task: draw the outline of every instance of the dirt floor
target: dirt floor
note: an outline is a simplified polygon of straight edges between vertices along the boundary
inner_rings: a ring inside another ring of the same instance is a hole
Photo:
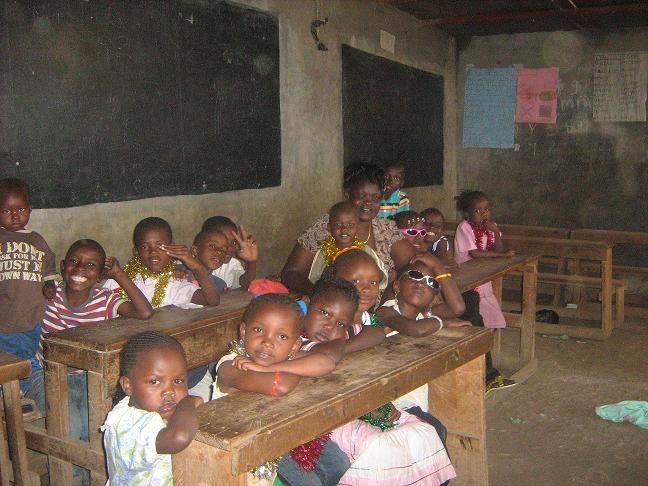
[[[605,342],[537,334],[536,339],[536,354],[539,362],[537,372],[525,383],[509,389],[491,392],[486,402],[488,436],[489,482],[491,486],[514,485],[627,485],[648,486],[648,430],[628,423],[616,423],[600,419],[594,412],[595,406],[627,400],[648,400],[648,320],[631,318]],[[514,331],[506,331],[503,341],[504,350],[513,342]]]

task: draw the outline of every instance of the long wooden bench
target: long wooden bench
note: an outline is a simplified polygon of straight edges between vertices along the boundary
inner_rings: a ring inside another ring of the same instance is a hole
[[[120,319],[96,325],[77,328],[47,335],[44,340],[46,363],[45,381],[47,405],[47,430],[33,426],[27,426],[27,441],[30,448],[49,455],[50,484],[64,486],[71,484],[71,465],[75,464],[91,470],[92,485],[106,484],[106,475],[102,439],[99,429],[112,405],[112,396],[119,378],[119,354],[124,344],[135,334],[148,330],[160,330],[176,338],[185,348],[190,369],[212,362],[226,353],[229,342],[238,337],[238,329],[244,309],[253,295],[239,290],[224,294],[218,307],[190,310],[168,307],[158,310],[151,320]],[[69,366],[88,371],[89,425],[89,443],[69,438],[69,405],[67,389],[67,375]]]
[[[612,245],[604,242],[575,240],[559,238],[540,238],[524,236],[510,236],[505,234],[503,239],[505,248],[525,252],[536,252],[546,257],[553,257],[560,261],[571,262],[576,262],[576,268],[571,270],[579,271],[580,262],[587,261],[599,268],[599,276],[595,277],[563,273],[571,269],[558,267],[556,273],[542,272],[538,274],[538,284],[547,283],[575,287],[592,287],[600,289],[600,328],[592,328],[575,325],[536,323],[536,331],[551,334],[565,334],[576,337],[599,339],[607,339],[615,326],[615,316],[617,326],[623,322],[623,283],[612,279]],[[613,318],[613,307],[616,294],[616,313]],[[561,308],[560,313],[565,315],[565,310]]]
[[[443,329],[435,335],[422,338],[395,336],[375,348],[357,353],[342,362],[332,374],[316,379],[304,379],[292,393],[284,397],[274,398],[253,393],[239,392],[208,403],[198,409],[200,425],[196,438],[186,450],[173,456],[174,484],[178,486],[223,485],[245,485],[248,471],[291,450],[296,447],[424,384],[429,383],[429,403],[431,412],[443,421],[448,430],[448,448],[458,475],[453,485],[488,484],[484,398],[484,354],[492,347],[493,331],[481,328]]]

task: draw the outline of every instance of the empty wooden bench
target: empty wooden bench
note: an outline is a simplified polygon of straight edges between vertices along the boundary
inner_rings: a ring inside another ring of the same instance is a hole
[[[538,283],[548,283],[562,286],[583,287],[592,287],[600,289],[600,316],[601,328],[594,328],[562,324],[548,324],[536,321],[536,331],[551,334],[564,334],[576,337],[599,339],[606,339],[611,333],[615,325],[615,317],[619,326],[623,320],[623,283],[612,279],[612,245],[604,242],[578,240],[558,238],[541,238],[522,236],[510,236],[505,234],[503,238],[506,249],[514,249],[515,251],[540,253],[543,257],[551,257],[568,263],[572,261],[577,263],[573,268],[558,266],[556,273],[544,272],[538,273]],[[600,274],[596,277],[564,273],[568,271],[578,271],[579,262],[587,261],[594,265],[598,266]],[[617,313],[613,316],[614,296],[616,296]],[[560,313],[565,314],[569,310],[559,309]]]

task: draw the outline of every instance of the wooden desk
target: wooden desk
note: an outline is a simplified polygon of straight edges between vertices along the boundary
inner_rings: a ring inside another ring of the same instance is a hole
[[[448,448],[459,477],[453,484],[488,484],[488,474],[485,439],[484,386],[484,355],[493,345],[493,331],[481,328],[444,329],[435,335],[419,338],[396,335],[377,347],[357,353],[343,361],[332,374],[316,379],[304,379],[292,393],[284,397],[274,398],[255,393],[239,392],[208,403],[198,409],[200,428],[196,438],[186,450],[173,456],[174,485],[244,485],[246,472],[289,451],[293,448],[357,417],[424,384],[429,382],[430,411],[443,421],[448,430]]]
[[[0,486],[10,485],[10,470],[13,469],[13,476],[15,484],[19,486],[30,484],[25,437],[21,405],[19,380],[30,376],[31,368],[30,362],[11,354],[0,351],[0,382],[2,386],[4,410],[7,431],[6,438],[2,423],[0,421]]]
[[[517,371],[511,375],[512,379],[521,382],[529,378],[537,369],[537,360],[535,356],[535,326],[537,279],[537,268],[539,255],[528,256],[520,254],[509,258],[487,258],[473,259],[458,266],[457,270],[451,271],[461,291],[464,292],[492,280],[496,294],[501,302],[502,277],[511,272],[522,272],[522,290],[521,313],[505,313],[507,327],[520,328],[519,353],[517,367]],[[499,339],[496,339],[494,358],[498,362]]]
[[[244,309],[253,296],[244,291],[232,291],[222,296],[220,305],[216,307],[190,310],[168,307],[156,311],[151,320],[119,319],[104,323],[67,330],[48,335],[43,339],[46,362],[45,382],[47,402],[47,431],[34,427],[28,427],[27,432],[29,447],[49,455],[51,485],[71,485],[71,464],[77,464],[92,471],[92,484],[105,484],[106,479],[105,464],[100,428],[112,404],[112,397],[119,378],[119,354],[124,344],[134,335],[147,330],[159,330],[171,335],[181,343],[186,351],[189,367],[193,368],[212,362],[227,351],[228,342],[238,337],[238,329]],[[69,408],[67,384],[68,366],[88,371],[89,424],[90,448],[85,442],[69,438]]]

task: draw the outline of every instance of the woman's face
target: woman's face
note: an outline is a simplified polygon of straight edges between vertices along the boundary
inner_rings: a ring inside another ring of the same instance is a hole
[[[347,199],[354,203],[360,211],[360,221],[365,222],[370,221],[375,218],[379,210],[381,199],[382,201],[382,189],[377,185],[368,181],[355,184],[345,195]]]

